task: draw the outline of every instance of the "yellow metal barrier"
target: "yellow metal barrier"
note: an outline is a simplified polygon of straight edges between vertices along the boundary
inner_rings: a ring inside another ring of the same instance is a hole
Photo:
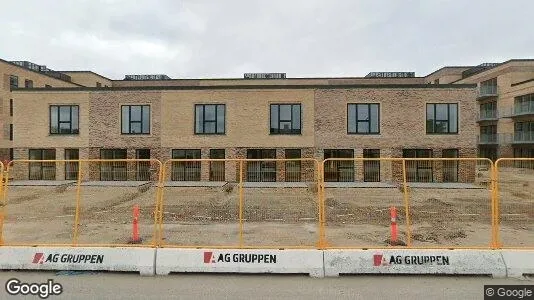
[[[161,177],[161,163],[157,160],[140,159],[108,160],[94,159],[96,160],[16,160],[9,163],[7,170],[9,187],[6,191],[6,203],[9,208],[2,231],[4,245],[30,245],[115,246],[156,246],[156,210],[159,199],[159,184]],[[141,239],[136,241],[132,240],[133,205],[140,205],[139,231]]]
[[[161,201],[159,210],[160,245],[167,247],[224,247],[247,248],[313,248],[317,246],[319,233],[318,168],[319,163],[312,159],[172,159],[163,164]]]
[[[495,210],[494,214],[496,227],[495,233],[496,237],[496,245],[501,248],[523,248],[534,249],[534,158],[500,158],[495,163],[496,194],[495,192]]]

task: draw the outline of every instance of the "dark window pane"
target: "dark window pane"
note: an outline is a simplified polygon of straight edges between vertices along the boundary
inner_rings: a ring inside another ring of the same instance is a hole
[[[216,123],[214,122],[206,122],[204,126],[204,133],[216,133]]]
[[[292,112],[291,109],[291,105],[280,105],[280,120],[289,121],[291,120],[291,116]]]
[[[79,125],[79,110],[78,106],[72,106],[72,133],[78,133]]]
[[[379,105],[377,104],[372,104],[371,107],[371,126],[370,131],[373,133],[378,133],[379,131]]]
[[[272,133],[274,128],[275,132],[279,129],[278,120],[278,105],[271,105],[271,131]]]
[[[446,104],[436,104],[436,120],[447,120],[448,118],[448,114],[447,109],[448,111],[448,105]]]
[[[50,132],[53,133],[58,133],[59,128],[58,127],[58,107],[56,106],[51,106],[51,111],[50,109],[51,117]]]
[[[70,128],[70,123],[60,123],[59,126],[59,132],[65,134],[71,133]]]
[[[130,120],[129,113],[129,106],[122,106],[122,133],[129,133],[129,124]]]
[[[368,121],[369,119],[369,106],[365,104],[359,104],[357,108],[357,115],[358,121]]]
[[[216,109],[215,105],[205,105],[204,108],[205,117],[205,121],[215,121],[216,113]]]
[[[69,121],[71,120],[70,107],[71,106],[60,106],[59,116],[59,121]]]
[[[143,116],[142,115],[143,119],[142,128],[143,133],[147,134],[150,133],[150,106],[143,106],[142,112]]]
[[[133,134],[137,133],[141,133],[141,122],[131,122],[130,125],[130,129],[132,130],[129,132]]]
[[[203,133],[204,129],[203,124],[204,119],[203,118],[203,106],[199,105],[196,105],[196,133]]]
[[[217,133],[225,133],[225,105],[218,105],[217,108]]]
[[[141,111],[141,106],[130,106],[130,121],[141,121],[142,112]]]
[[[358,122],[358,132],[361,133],[368,133],[369,131],[369,122]]]
[[[457,104],[450,104],[449,107],[449,122],[450,126],[449,131],[454,133],[458,131],[457,125],[458,119],[457,108]]]
[[[348,110],[348,132],[351,133],[355,133],[356,131],[356,105],[352,104],[349,104],[347,108]]]
[[[292,119],[292,128],[295,129],[300,129],[301,121],[301,106],[299,105],[293,105],[292,112],[293,110]]]

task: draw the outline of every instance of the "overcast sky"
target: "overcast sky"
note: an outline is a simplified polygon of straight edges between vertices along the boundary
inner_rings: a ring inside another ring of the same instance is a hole
[[[304,0],[187,0],[67,0],[0,0],[0,58],[8,60],[28,60],[56,70],[91,70],[113,79],[123,79],[125,74],[166,74],[174,78],[242,77],[244,72],[286,72],[288,77],[325,76],[363,76],[372,71],[415,71],[417,76],[423,76],[445,65],[474,65],[485,62],[500,62],[513,58],[534,58],[534,1],[452,0],[429,0],[423,1],[401,0],[334,0],[326,1]]]

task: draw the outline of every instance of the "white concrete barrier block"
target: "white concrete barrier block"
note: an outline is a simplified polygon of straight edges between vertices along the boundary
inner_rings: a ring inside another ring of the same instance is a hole
[[[506,277],[506,268],[501,255],[498,251],[484,250],[422,250],[394,249],[374,250],[371,249],[367,250],[324,250],[325,276],[339,276],[339,274],[442,274],[491,275],[494,277]]]
[[[161,275],[167,275],[172,272],[179,273],[196,272],[219,273],[276,273],[299,274],[308,274],[313,277],[324,277],[323,251],[319,250],[296,250],[288,249],[284,250],[240,249],[188,249],[166,248],[158,248],[156,256],[156,274]]]
[[[138,272],[142,275],[151,276],[155,275],[155,248],[121,247],[16,247],[4,246],[0,248],[0,269],[5,270],[64,270],[111,271]]]
[[[522,278],[523,276],[530,275],[534,275],[534,250],[503,250],[501,251],[507,271],[507,277]]]

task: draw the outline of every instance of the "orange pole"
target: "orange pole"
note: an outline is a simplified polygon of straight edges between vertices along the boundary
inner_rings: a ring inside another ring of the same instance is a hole
[[[396,243],[398,234],[397,224],[396,219],[397,221],[397,213],[396,206],[395,208],[394,206],[390,208],[391,222],[391,239],[392,243]]]
[[[138,226],[139,212],[139,205],[137,204],[135,204],[133,208],[133,236],[132,241],[135,243],[139,242],[139,230]]]

